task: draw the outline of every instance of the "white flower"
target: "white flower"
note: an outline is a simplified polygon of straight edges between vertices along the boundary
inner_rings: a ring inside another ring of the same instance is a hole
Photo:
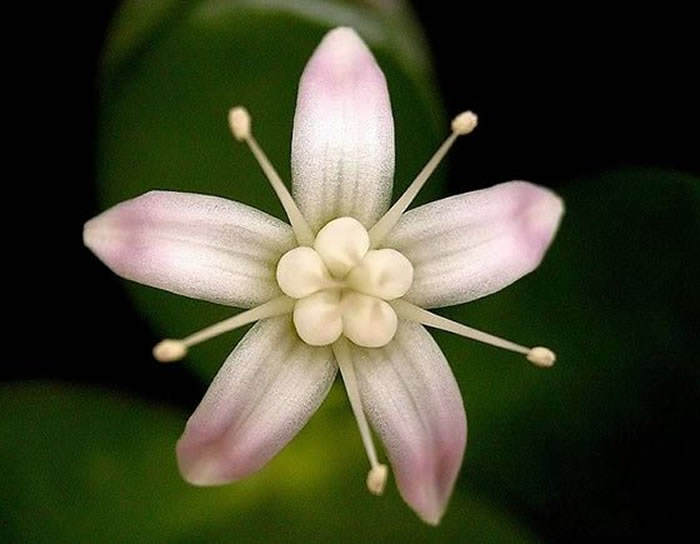
[[[525,182],[512,182],[438,201],[406,212],[408,206],[457,137],[474,129],[477,118],[468,111],[454,118],[450,135],[402,197],[389,210],[394,168],[394,134],[392,113],[384,76],[367,47],[351,28],[337,28],[326,35],[307,65],[300,82],[292,142],[293,199],[251,133],[250,117],[244,108],[231,109],[229,120],[235,138],[247,142],[284,206],[292,226],[248,206],[212,196],[154,191],[116,206],[85,224],[84,243],[109,267],[123,277],[187,296],[250,309],[184,339],[162,341],[153,352],[162,361],[183,358],[189,347],[231,329],[256,322],[224,363],[177,444],[178,462],[184,478],[195,485],[216,485],[238,480],[260,469],[299,431],[323,400],[340,369],[371,466],[366,483],[372,493],[382,493],[388,468],[379,463],[367,419],[383,441],[401,495],[423,520],[434,525],[442,517],[460,467],[466,443],[466,419],[460,392],[446,360],[424,324],[524,354],[539,367],[554,364],[554,354],[546,348],[527,348],[448,320],[424,309],[464,303],[495,292],[536,268],[553,237],[563,210],[561,200],[550,191]]]

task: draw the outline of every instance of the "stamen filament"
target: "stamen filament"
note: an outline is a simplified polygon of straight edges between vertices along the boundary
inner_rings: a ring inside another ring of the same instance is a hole
[[[290,193],[266,155],[252,135],[250,115],[244,107],[235,107],[229,111],[229,122],[233,135],[237,140],[246,142],[257,161],[273,188],[289,219],[299,245],[309,246],[313,245],[314,234]]]
[[[411,203],[449,150],[458,136],[471,132],[476,126],[476,116],[471,112],[463,112],[452,121],[452,132],[442,144],[403,194],[369,231],[370,240],[372,249],[377,247],[396,224]]]
[[[385,486],[388,471],[386,465],[379,463],[369,427],[363,408],[354,367],[347,340],[341,336],[332,346],[333,351],[342,375],[344,383],[358,426],[371,468],[367,477],[367,485],[370,492],[376,495],[382,494]]]
[[[538,366],[545,367],[553,366],[555,359],[555,355],[551,350],[541,347],[529,348],[490,334],[478,330],[456,322],[419,307],[402,299],[398,299],[390,302],[399,317],[408,320],[420,323],[427,326],[439,329],[497,347],[525,355],[529,361]]]
[[[219,335],[259,320],[293,312],[295,300],[286,296],[280,296],[254,308],[245,311],[205,328],[182,339],[165,339],[155,346],[153,350],[154,357],[161,362],[172,362],[183,358],[187,353],[188,348]]]

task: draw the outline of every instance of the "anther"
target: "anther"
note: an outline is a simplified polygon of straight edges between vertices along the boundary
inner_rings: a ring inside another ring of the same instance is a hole
[[[453,132],[459,135],[465,135],[470,133],[476,128],[478,120],[477,115],[470,111],[466,111],[456,116],[452,121],[451,126]]]
[[[371,468],[367,476],[367,487],[370,492],[375,495],[379,495],[383,494],[388,475],[388,469],[386,465],[382,464],[378,464]]]
[[[537,366],[547,368],[552,367],[556,360],[556,356],[554,352],[545,347],[537,346],[539,347],[533,347],[526,356],[528,360]]]
[[[242,141],[250,136],[250,131],[251,121],[249,112],[243,107],[238,106],[231,109],[228,116],[229,124],[231,130],[234,136],[238,141]]]
[[[184,341],[172,339],[165,339],[157,344],[152,351],[154,357],[157,361],[165,363],[170,362],[174,362],[180,360],[186,356],[188,348]]]

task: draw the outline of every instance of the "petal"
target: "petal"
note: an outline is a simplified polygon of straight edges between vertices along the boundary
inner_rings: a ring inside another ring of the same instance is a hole
[[[310,59],[300,80],[292,141],[292,164],[293,194],[303,214],[316,231],[332,219],[344,216],[354,217],[368,229],[387,208],[390,200],[394,168],[394,129],[390,101],[384,76],[368,48],[353,30],[348,28],[336,28],[327,34]]]
[[[428,523],[437,524],[445,510],[461,465],[466,443],[466,417],[459,389],[445,358],[437,344],[422,326],[412,322],[400,321],[394,340],[382,349],[368,349],[351,346],[363,406],[372,425],[381,438],[394,471],[399,491],[406,502]]]
[[[275,280],[275,265],[280,256],[294,246],[294,236],[288,225],[260,211],[239,203],[211,196],[173,192],[153,191],[119,204],[87,222],[84,228],[84,242],[105,264],[122,277],[190,297],[238,307],[252,307],[281,294]]]
[[[550,190],[525,182],[513,181],[482,190],[451,197],[419,207],[406,213],[386,238],[384,245],[397,249],[410,260],[414,268],[414,282],[404,298],[422,307],[438,307],[459,304],[479,298],[500,290],[536,268],[552,240],[557,229],[564,209],[562,200]]]
[[[311,347],[300,341],[294,332],[289,315],[261,321],[251,328],[225,362],[212,383],[199,406],[189,420],[185,430],[177,445],[178,461],[183,478],[195,485],[216,485],[238,480],[262,468],[305,424],[326,396],[335,376],[337,368],[330,348]]]

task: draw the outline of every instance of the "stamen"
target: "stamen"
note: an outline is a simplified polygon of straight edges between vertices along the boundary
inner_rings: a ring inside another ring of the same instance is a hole
[[[414,321],[424,325],[454,333],[484,343],[525,355],[528,360],[539,367],[551,367],[556,359],[555,354],[549,349],[542,347],[529,348],[467,326],[448,319],[421,308],[402,299],[398,299],[390,302],[399,317],[408,320]]]
[[[452,122],[452,132],[435,153],[404,193],[384,215],[369,231],[372,249],[377,247],[395,225],[444,157],[458,136],[467,134],[474,130],[477,124],[477,116],[469,110],[455,117]]]
[[[209,326],[182,339],[166,339],[157,344],[153,349],[154,358],[160,362],[173,362],[181,359],[187,354],[188,348],[224,333],[256,321],[293,312],[295,300],[286,296],[280,296],[252,309],[247,310],[213,325]]]
[[[334,354],[338,363],[351,406],[355,416],[361,436],[371,467],[367,477],[367,487],[372,494],[379,495],[383,493],[387,478],[388,468],[383,464],[379,463],[369,427],[363,409],[356,378],[355,370],[347,342],[342,335],[332,346]]]
[[[252,134],[251,127],[251,117],[245,108],[239,106],[232,108],[229,112],[229,125],[234,136],[237,140],[246,142],[277,195],[289,219],[299,245],[311,246],[314,239],[314,234],[285,185]]]

